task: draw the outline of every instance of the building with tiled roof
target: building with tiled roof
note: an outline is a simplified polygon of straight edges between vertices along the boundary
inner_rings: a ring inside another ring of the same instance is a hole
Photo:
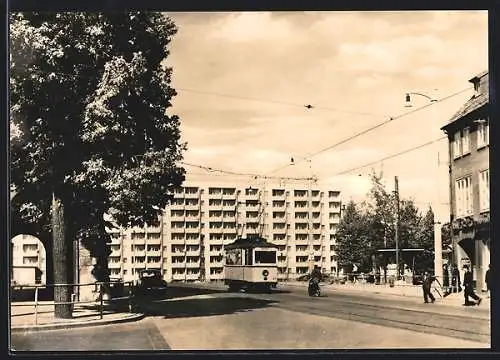
[[[489,207],[490,202],[489,169],[489,124],[492,120],[488,113],[489,93],[488,71],[484,71],[469,80],[474,86],[474,94],[452,117],[446,125],[441,128],[448,136],[449,142],[449,157],[450,169],[449,173],[450,193],[450,217],[452,233],[452,261],[462,270],[464,265],[470,265],[477,291],[485,290],[484,277],[489,265],[490,259]]]

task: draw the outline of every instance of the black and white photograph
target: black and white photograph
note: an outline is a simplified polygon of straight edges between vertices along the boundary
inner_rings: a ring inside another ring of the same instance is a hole
[[[161,352],[250,350],[491,349],[490,291],[494,291],[490,260],[490,138],[488,18],[487,10],[323,11],[134,11],[9,12],[9,167],[10,207],[8,243],[10,352],[89,352],[151,350]]]

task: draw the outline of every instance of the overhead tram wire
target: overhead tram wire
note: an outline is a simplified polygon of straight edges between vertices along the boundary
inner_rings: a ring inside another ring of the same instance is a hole
[[[195,164],[185,162],[181,161],[180,164],[181,164],[202,169],[210,173],[216,172],[229,175],[238,176],[251,177],[255,179],[265,179],[288,180],[295,180],[299,181],[310,180],[316,179],[312,177],[296,177],[274,176],[264,176],[259,174],[249,173],[241,173],[233,171],[214,168],[206,166]]]
[[[309,159],[322,153],[330,150],[363,135],[364,135],[385,125],[389,123],[429,107],[449,99],[453,97],[461,94],[472,89],[469,87],[459,91],[430,103],[397,116],[388,118],[389,119],[369,128],[355,134],[347,138],[327,147],[320,150],[308,156],[300,158],[293,164]],[[268,173],[271,174],[289,167],[292,164],[287,164]]]
[[[226,94],[183,88],[175,88],[180,92],[188,92],[200,94],[205,95],[223,97],[236,99],[250,101],[273,104],[311,109],[316,109],[335,112],[340,112],[359,115],[375,117],[380,118],[389,116],[386,114],[380,114],[351,110],[336,108],[325,107],[308,104],[300,104],[281,101],[273,100],[269,100],[243,96]]]
[[[355,167],[333,174],[333,176],[336,176],[345,174],[368,167],[369,166],[377,164],[386,160],[388,160],[402,155],[422,148],[433,144],[445,139],[447,139],[447,136],[444,136],[437,139],[432,140],[420,145],[410,148],[404,150],[385,157],[369,163],[367,163],[363,165]]]

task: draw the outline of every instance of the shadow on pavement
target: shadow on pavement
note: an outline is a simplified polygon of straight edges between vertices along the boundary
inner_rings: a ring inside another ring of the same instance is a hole
[[[30,302],[34,301],[35,295],[35,288],[28,288],[22,289],[24,288],[12,289],[11,287],[11,302]],[[38,289],[38,301],[53,301],[53,287],[46,288],[48,287],[43,287]]]
[[[191,317],[198,317],[224,315],[250,311],[265,308],[278,301],[265,300],[252,298],[230,297],[223,298],[178,299],[164,302],[141,302],[138,306],[141,312],[148,316],[163,316],[165,319]]]

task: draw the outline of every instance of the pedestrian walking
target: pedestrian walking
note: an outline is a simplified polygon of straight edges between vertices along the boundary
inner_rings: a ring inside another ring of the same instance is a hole
[[[471,305],[477,304],[475,303],[469,300],[469,296],[470,297],[478,302],[477,303],[479,306],[482,300],[482,299],[474,293],[473,284],[473,277],[472,273],[467,265],[465,265],[464,268],[465,272],[463,281],[464,289],[465,306]]]
[[[488,299],[490,296],[490,291],[491,281],[491,277],[490,273],[491,265],[488,265],[488,269],[485,274],[485,282],[487,290],[488,295]]]
[[[460,273],[456,264],[453,264],[452,269],[452,280],[451,284],[452,288],[452,292],[456,293],[461,291]]]
[[[435,279],[435,277],[431,275],[427,272],[424,273],[424,274],[422,286],[423,291],[424,301],[425,303],[429,303],[429,298],[433,304],[436,300],[431,292],[431,287],[432,283]]]

